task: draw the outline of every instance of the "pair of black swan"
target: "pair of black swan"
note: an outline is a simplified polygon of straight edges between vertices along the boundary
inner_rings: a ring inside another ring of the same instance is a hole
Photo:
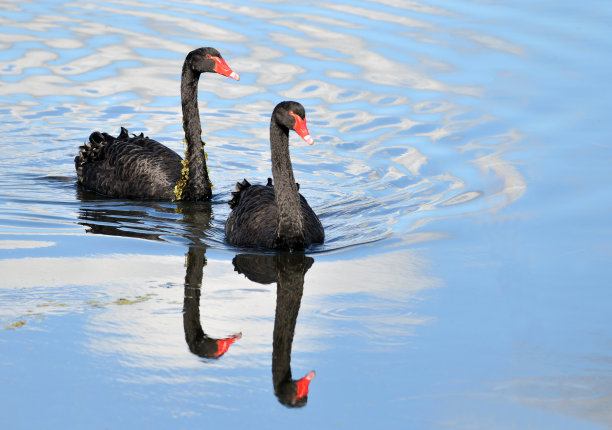
[[[213,72],[239,80],[239,75],[230,68],[215,48],[198,48],[188,54],[183,65],[181,80],[181,97],[186,147],[184,159],[162,144],[141,134],[131,136],[123,126],[118,137],[113,137],[106,133],[95,132],[90,135],[89,142],[80,147],[75,160],[78,182],[85,188],[108,197],[146,200],[197,201],[209,200],[212,195],[212,186],[208,175],[197,100],[197,88],[200,75],[205,72]],[[245,180],[237,184],[229,203],[232,210],[226,222],[225,231],[226,239],[229,244],[242,247],[259,247],[277,249],[302,249],[324,241],[324,231],[321,223],[304,198],[298,192],[298,186],[295,182],[288,146],[289,130],[294,129],[310,146],[315,142],[307,130],[304,107],[297,102],[283,101],[276,106],[271,116],[270,133],[272,167],[274,186],[269,179],[267,186],[251,185]]]

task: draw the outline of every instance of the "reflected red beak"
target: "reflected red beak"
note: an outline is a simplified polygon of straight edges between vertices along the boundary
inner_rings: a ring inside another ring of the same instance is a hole
[[[236,340],[241,338],[243,334],[239,333],[231,337],[225,339],[221,339],[217,340],[217,351],[214,356],[217,358],[221,357],[221,356],[227,352],[231,344],[233,344]]]
[[[297,133],[297,134],[301,136],[304,141],[310,145],[314,144],[314,139],[310,135],[306,123],[306,119],[303,119],[298,115],[292,112],[289,113],[295,118],[295,122],[294,129]]]
[[[232,69],[226,64],[225,60],[219,57],[212,57],[216,64],[215,65],[215,72],[225,76],[229,77],[238,81],[240,78],[238,74],[232,71]]]
[[[301,398],[307,395],[308,395],[308,391],[310,382],[315,376],[316,375],[315,371],[310,371],[307,375],[296,382],[297,389],[296,398],[297,399]]]

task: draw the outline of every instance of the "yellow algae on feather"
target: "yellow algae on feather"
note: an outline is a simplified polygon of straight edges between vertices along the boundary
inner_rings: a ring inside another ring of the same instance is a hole
[[[181,162],[183,166],[181,173],[181,177],[174,188],[174,193],[175,197],[172,201],[178,201],[182,199],[182,195],[186,186],[189,177],[188,158],[188,154],[187,149],[185,149],[184,156],[183,160]],[[208,155],[204,148],[206,142],[201,139],[202,146],[201,148],[204,153],[205,161],[207,163],[208,159]],[[188,143],[186,137],[181,140],[188,146]],[[209,182],[211,186],[211,190],[215,188],[209,178]],[[210,174],[210,170],[206,164],[208,176]],[[184,128],[184,121],[183,123],[183,130]]]
[[[184,191],[186,185],[189,178],[189,169],[187,166],[188,161],[187,158],[187,154],[185,154],[185,158],[181,162],[183,166],[181,173],[181,177],[177,183],[174,189],[175,201],[181,200],[183,191]]]

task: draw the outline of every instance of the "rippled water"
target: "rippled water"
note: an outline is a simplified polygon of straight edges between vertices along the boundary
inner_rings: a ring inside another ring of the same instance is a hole
[[[9,428],[179,428],[206,425],[264,428],[284,426],[334,428],[610,428],[612,421],[608,406],[612,397],[609,295],[610,263],[610,127],[605,116],[611,110],[609,21],[612,9],[607,3],[439,1],[241,2],[117,2],[5,1],[0,6],[0,320],[0,402]],[[214,195],[211,205],[109,200],[76,187],[73,157],[94,129],[118,134],[121,126],[152,137],[183,153],[179,88],[180,70],[185,54],[198,46],[215,46],[241,78],[240,82],[206,74],[200,81],[199,103]],[[292,137],[291,153],[297,182],[325,227],[326,242],[303,256],[246,253],[223,242],[230,192],[238,179],[264,183],[270,174],[268,123],[274,105],[285,98],[303,103],[315,145],[308,147]],[[290,377],[297,379],[316,369],[306,405],[295,411]],[[216,341],[240,334],[221,357],[210,357]]]

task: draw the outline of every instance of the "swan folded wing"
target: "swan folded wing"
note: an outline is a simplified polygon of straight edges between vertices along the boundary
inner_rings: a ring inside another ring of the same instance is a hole
[[[272,248],[273,241],[276,233],[278,212],[275,200],[273,188],[261,185],[252,185],[240,192],[240,204],[231,212],[226,224],[226,235],[229,242],[237,246],[260,246]]]
[[[150,139],[135,142],[113,145],[109,148],[109,165],[113,167],[115,175],[119,180],[127,197],[134,198],[158,198],[171,199],[173,195],[173,189],[180,177],[180,173],[182,168],[181,157],[173,151],[157,142]]]
[[[229,242],[237,246],[262,246],[268,248],[275,248],[274,240],[278,226],[278,208],[276,204],[273,185],[252,185],[245,181],[236,184],[236,192],[232,193],[235,204],[226,224],[226,235]],[[303,219],[305,244],[306,248],[312,244],[324,242],[324,230],[320,221],[304,197],[300,193],[300,200]]]
[[[305,198],[300,193],[300,199],[302,214],[304,220],[305,238],[306,242],[305,246],[309,246],[312,244],[323,243],[325,238],[324,229],[322,224],[312,209],[308,204]]]
[[[173,187],[180,177],[181,166],[181,157],[173,151],[159,143],[142,135],[129,138],[123,132],[118,138],[114,138],[104,133],[94,133],[90,139],[89,146],[95,149],[95,155],[90,148],[87,161],[81,156],[80,166],[77,168],[80,182],[87,188],[104,195],[114,197],[144,199],[171,199]]]

